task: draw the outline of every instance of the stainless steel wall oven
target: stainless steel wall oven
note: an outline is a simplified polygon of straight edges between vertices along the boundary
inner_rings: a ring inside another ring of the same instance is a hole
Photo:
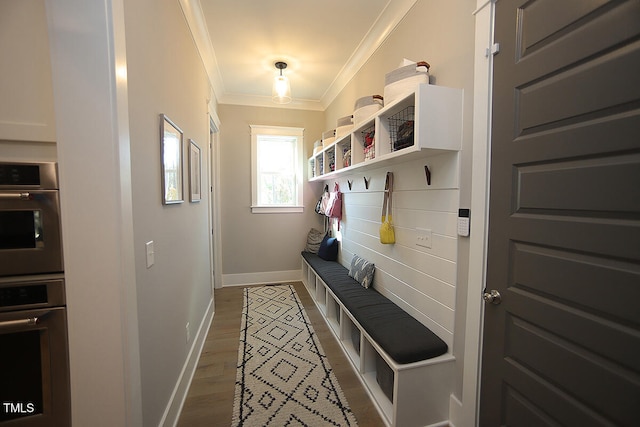
[[[61,237],[57,170],[56,163],[0,163],[0,425],[9,427],[46,426],[70,426],[70,392],[65,290]]]
[[[60,224],[59,195],[57,180],[57,169],[55,163],[23,164],[0,163],[0,276],[14,276],[29,274],[63,272],[62,247]]]

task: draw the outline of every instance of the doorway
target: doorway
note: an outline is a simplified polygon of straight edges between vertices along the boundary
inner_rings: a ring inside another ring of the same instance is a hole
[[[219,136],[220,120],[214,112],[210,112],[209,149],[210,154],[209,185],[209,189],[210,195],[209,200],[210,250],[212,270],[211,277],[214,289],[222,287],[221,252],[220,199],[220,191],[219,187],[220,177],[220,160],[219,156],[220,150],[219,143],[220,145]]]

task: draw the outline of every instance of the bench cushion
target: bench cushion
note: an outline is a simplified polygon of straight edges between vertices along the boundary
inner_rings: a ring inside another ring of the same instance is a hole
[[[337,262],[323,260],[316,255],[308,252],[301,252],[304,258],[363,328],[380,347],[398,363],[402,364],[415,362],[439,356],[447,352],[447,344],[425,326],[387,298],[371,288],[365,289],[355,280],[348,276],[348,270]]]

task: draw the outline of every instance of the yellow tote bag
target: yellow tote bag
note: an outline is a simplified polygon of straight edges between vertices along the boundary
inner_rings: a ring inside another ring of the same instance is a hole
[[[393,176],[393,172],[387,172],[385,184],[384,197],[381,220],[382,223],[380,227],[380,241],[384,244],[395,244],[395,235],[392,220],[392,198]]]

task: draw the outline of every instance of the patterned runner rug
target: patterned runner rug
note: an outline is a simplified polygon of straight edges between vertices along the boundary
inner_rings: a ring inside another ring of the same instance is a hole
[[[279,427],[286,426],[358,426],[355,417],[349,407],[330,365],[293,286],[287,285],[245,288],[237,374],[232,426],[258,427],[267,426]]]

